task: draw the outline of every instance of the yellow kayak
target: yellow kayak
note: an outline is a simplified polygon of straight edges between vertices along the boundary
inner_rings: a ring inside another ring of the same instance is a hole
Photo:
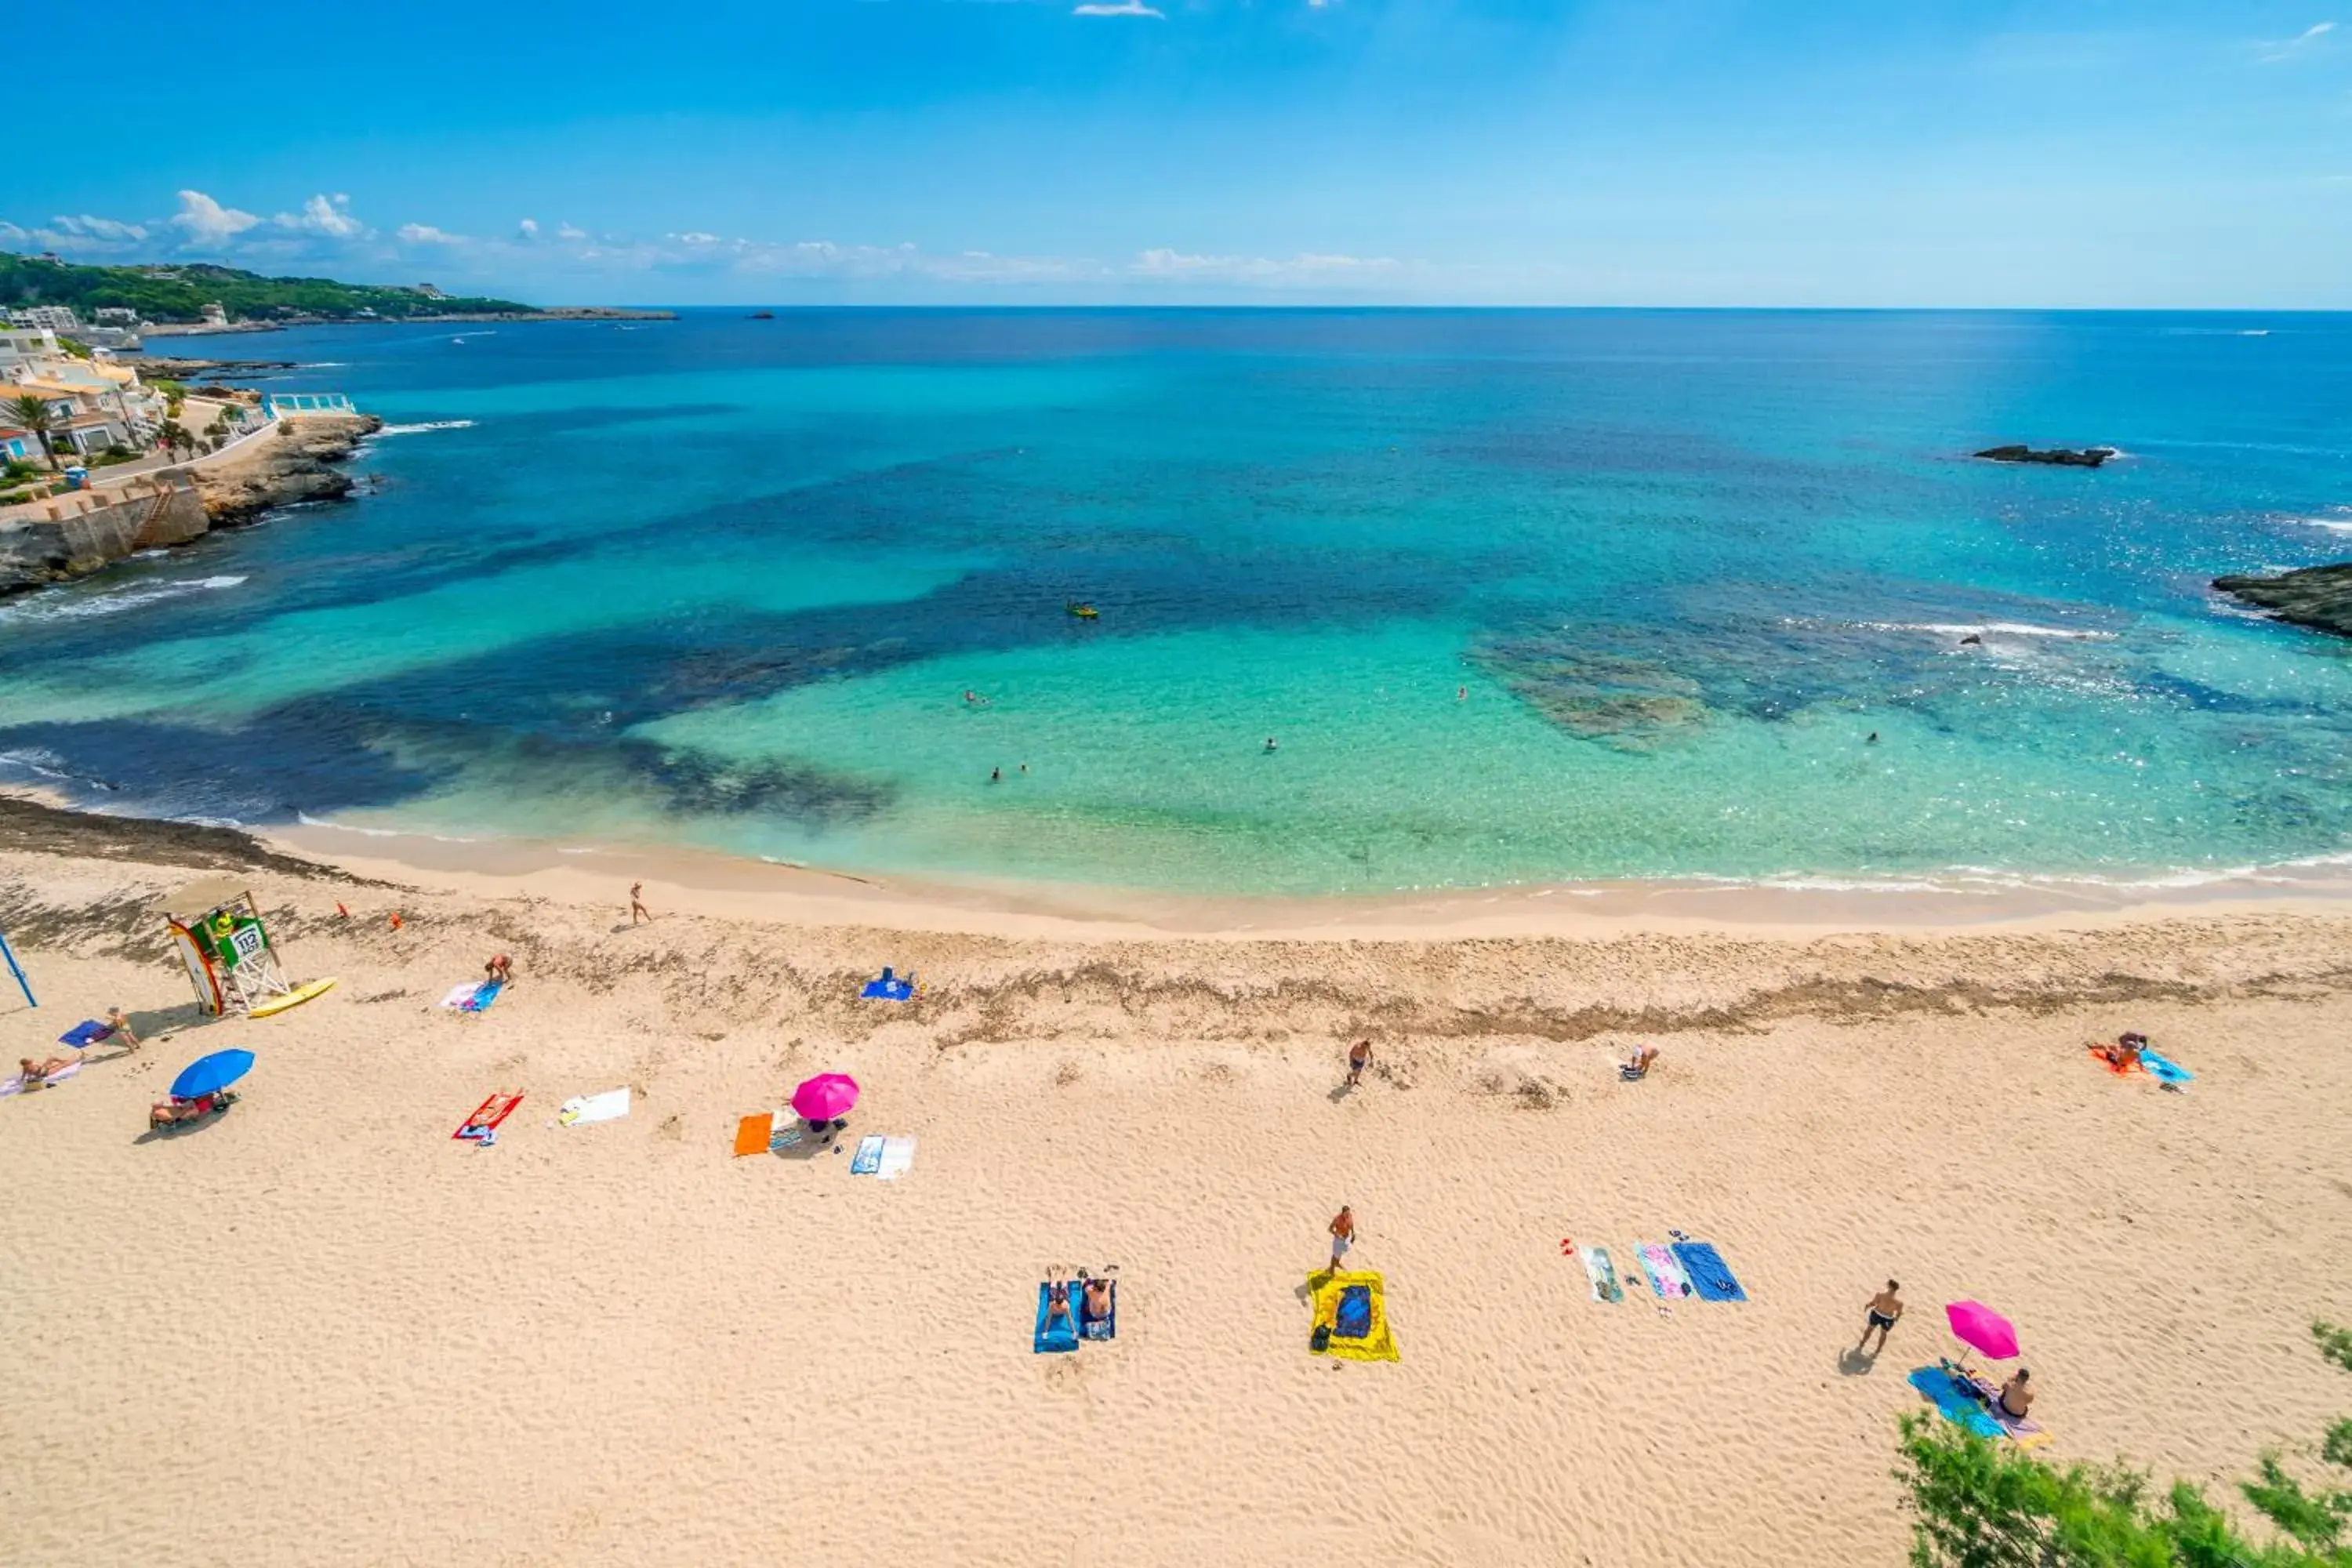
[[[1092,620],[1098,618],[1099,612],[1094,605],[1072,603],[1066,605],[1066,612],[1074,617]]]
[[[326,992],[337,984],[337,978],[331,977],[308,983],[283,995],[273,997],[250,1008],[247,1016],[255,1018],[267,1017],[297,1006]]]

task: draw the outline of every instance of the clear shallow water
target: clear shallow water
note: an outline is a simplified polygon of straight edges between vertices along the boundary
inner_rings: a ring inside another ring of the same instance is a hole
[[[1034,878],[1190,891],[1342,892],[1597,878],[1906,877],[1959,867],[2126,878],[2352,853],[2352,647],[2233,613],[2205,590],[2212,574],[2352,556],[2352,321],[2325,317],[1248,311],[694,314],[676,324],[336,329],[220,341],[221,352],[335,363],[277,384],[345,390],[395,424],[362,462],[382,489],[0,606],[0,771],[119,809],[260,823],[309,818],[451,834],[678,843],[833,866],[949,878]],[[1963,454],[2000,440],[2121,446],[2130,456],[2095,473],[1979,464]]]

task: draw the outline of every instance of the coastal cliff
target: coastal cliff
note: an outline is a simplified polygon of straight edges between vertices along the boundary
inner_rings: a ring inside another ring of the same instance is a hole
[[[347,418],[307,418],[281,425],[275,435],[257,438],[247,450],[213,464],[191,467],[207,516],[213,527],[231,527],[251,522],[267,510],[300,501],[343,499],[354,489],[352,479],[337,466],[350,459],[364,438],[383,426],[373,416]]]
[[[2214,579],[2213,587],[2267,611],[2276,619],[2344,637],[2352,637],[2352,562],[2294,570],[2274,576],[2234,575]]]
[[[269,510],[300,501],[340,499],[352,493],[355,483],[340,467],[383,422],[372,416],[307,418],[280,425],[215,458],[142,474],[121,485],[51,498],[0,521],[0,595],[90,575],[139,551],[189,543],[213,530],[247,525]]]

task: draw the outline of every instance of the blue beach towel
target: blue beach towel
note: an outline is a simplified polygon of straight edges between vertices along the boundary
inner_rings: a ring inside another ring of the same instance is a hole
[[[2184,1083],[2193,1079],[2195,1075],[2152,1050],[2143,1047],[2140,1058],[2142,1064],[2150,1074],[2168,1085]]]
[[[1077,1322],[1080,1289],[1075,1287],[1070,1288],[1070,1311],[1049,1330],[1048,1319],[1051,1282],[1041,1282],[1038,1288],[1035,1324],[1032,1350],[1036,1353],[1076,1352],[1080,1342]]]
[[[854,1157],[851,1171],[852,1175],[866,1175],[876,1173],[878,1169],[886,1140],[881,1134],[871,1134],[862,1138]]]
[[[885,965],[879,978],[866,984],[860,992],[861,998],[898,1001],[910,1000],[915,993],[910,980],[895,976],[891,967]]]
[[[483,982],[478,986],[472,998],[462,1005],[460,1010],[478,1013],[485,1011],[493,1004],[502,990],[504,982],[491,980]]]
[[[1108,1312],[1099,1318],[1093,1317],[1087,1309],[1083,1286],[1072,1292],[1073,1308],[1079,1321],[1081,1337],[1090,1341],[1108,1341],[1116,1338],[1118,1282],[1111,1279],[1108,1283],[1110,1305]]]
[[[89,1020],[76,1026],[59,1037],[59,1042],[77,1049],[82,1049],[111,1034],[111,1026],[94,1020]]]
[[[1934,1405],[1945,1418],[1978,1436],[1996,1439],[2007,1436],[1999,1424],[1989,1415],[1982,1405],[1959,1385],[1948,1370],[1941,1366],[1927,1366],[1914,1370],[1906,1380]]]
[[[1746,1301],[1747,1294],[1713,1246],[1703,1242],[1676,1242],[1671,1248],[1689,1279],[1696,1293],[1701,1300],[1712,1301]]]

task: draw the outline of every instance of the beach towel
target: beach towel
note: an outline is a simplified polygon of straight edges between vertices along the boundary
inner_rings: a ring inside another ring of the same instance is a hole
[[[1310,1338],[1310,1353],[1359,1361],[1395,1361],[1401,1358],[1385,1312],[1383,1276],[1371,1271],[1342,1271],[1309,1275],[1308,1281],[1313,1296],[1315,1332]]]
[[[2085,1047],[2097,1063],[2113,1076],[2125,1077],[2141,1068],[2117,1066],[2107,1055],[2108,1047],[2094,1044]]]
[[[463,1121],[452,1135],[453,1139],[467,1139],[468,1128],[480,1128],[494,1131],[520,1103],[523,1097],[521,1092],[493,1091],[482,1103],[474,1113]]]
[[[1623,1300],[1623,1290],[1616,1276],[1613,1263],[1605,1248],[1594,1246],[1578,1247],[1578,1253],[1589,1279],[1592,1300],[1599,1303],[1618,1303]]]
[[[592,1096],[575,1097],[565,1101],[560,1109],[558,1120],[563,1126],[573,1126],[599,1122],[627,1117],[630,1110],[630,1089],[625,1087]]]
[[[2192,1080],[2195,1075],[2151,1049],[2143,1048],[2141,1056],[2142,1064],[2150,1074],[2165,1084],[2176,1086]]]
[[[1116,1328],[1118,1284],[1117,1279],[1108,1279],[1107,1284],[1108,1294],[1108,1310],[1100,1317],[1093,1316],[1087,1305],[1083,1288],[1073,1292],[1073,1306],[1078,1319],[1081,1337],[1087,1340],[1099,1342],[1116,1339]]]
[[[439,1005],[442,1008],[478,1013],[487,1009],[496,999],[502,988],[504,983],[493,980],[457,985],[446,994]]]
[[[1700,1300],[1714,1301],[1746,1301],[1747,1294],[1713,1246],[1703,1242],[1676,1242],[1671,1249]]]
[[[2006,1438],[2027,1449],[2051,1442],[2052,1435],[2034,1422],[2009,1417],[1972,1393],[1946,1365],[1918,1367],[1906,1380],[1933,1404],[1945,1418],[1974,1435],[1995,1440]]]
[[[887,1181],[893,1180],[903,1174],[910,1168],[915,1152],[916,1140],[913,1136],[902,1137],[892,1136],[884,1140],[876,1173],[878,1180]]]
[[[890,967],[886,965],[878,978],[865,984],[860,993],[861,998],[878,999],[902,1002],[912,999],[915,992],[911,980],[896,976]]]
[[[740,1157],[771,1152],[772,1146],[773,1128],[780,1113],[772,1111],[745,1116],[740,1119],[733,1147],[734,1157]]]
[[[1637,1243],[1638,1255],[1654,1294],[1664,1300],[1687,1299],[1694,1294],[1692,1283],[1671,1251],[1663,1244]]]
[[[83,1064],[77,1060],[58,1068],[47,1075],[42,1081],[42,1087],[56,1085],[77,1075]],[[23,1092],[26,1086],[21,1073],[0,1081],[0,1098]]]
[[[887,1143],[883,1135],[874,1134],[862,1138],[854,1156],[851,1170],[852,1175],[865,1175],[877,1173]]]
[[[82,1049],[110,1036],[114,1032],[111,1025],[94,1020],[86,1020],[58,1037],[60,1043],[77,1049]]]
[[[1076,1351],[1080,1343],[1077,1323],[1079,1289],[1074,1286],[1066,1288],[1071,1300],[1068,1312],[1048,1327],[1051,1282],[1041,1282],[1038,1288],[1036,1317],[1032,1350],[1035,1353],[1057,1353]]]

